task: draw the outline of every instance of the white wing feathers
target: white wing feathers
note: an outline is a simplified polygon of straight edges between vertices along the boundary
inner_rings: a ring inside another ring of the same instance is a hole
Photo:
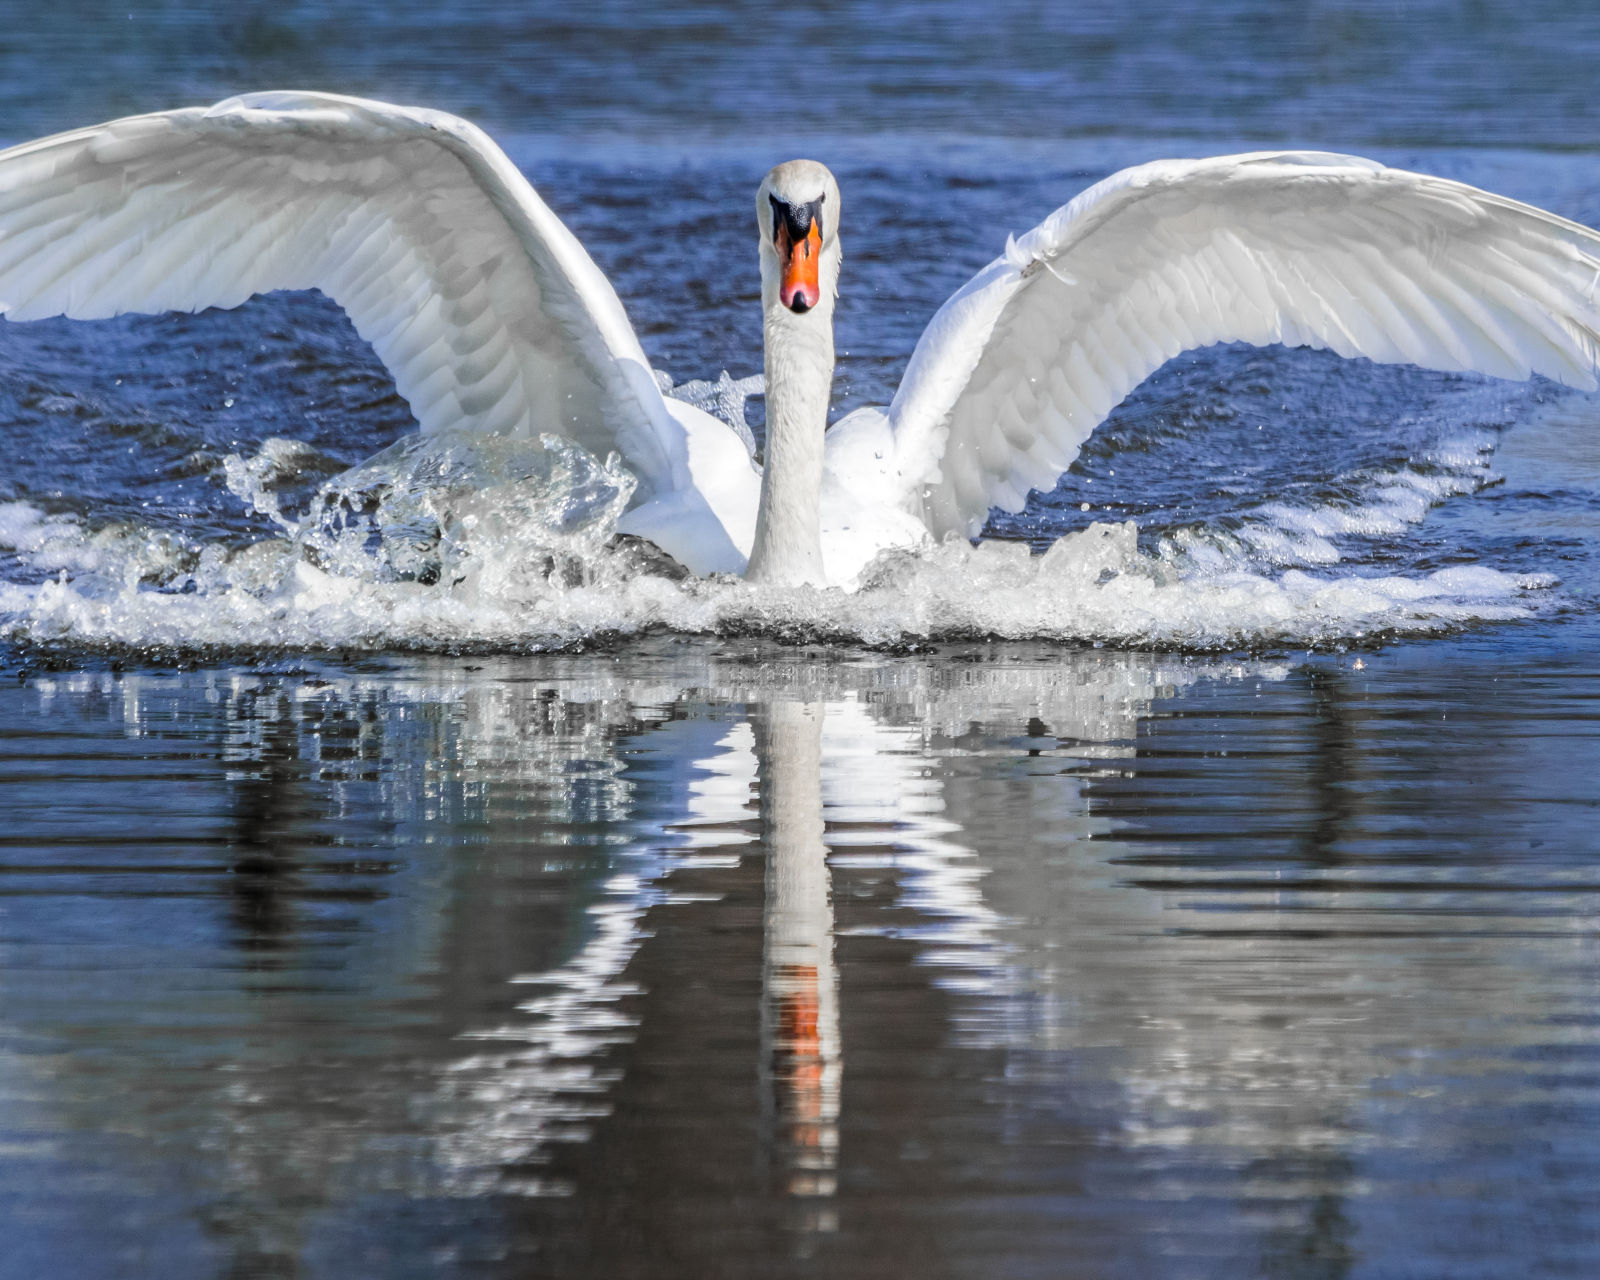
[[[1126,170],[1088,189],[1019,240],[944,305],[920,340],[890,411],[896,462],[909,506],[920,511],[934,533],[977,534],[992,506],[1018,512],[1031,488],[1052,488],[1094,428],[1142,379],[1183,350],[1226,341],[1323,347],[1348,356],[1524,379],[1536,372],[1578,388],[1595,389],[1600,368],[1600,234],[1543,211],[1451,181],[1388,168],[1357,158],[1317,153],[1262,153],[1195,161],[1163,161]]]
[[[97,319],[121,313],[232,307],[266,290],[319,288],[340,303],[385,364],[424,429],[457,428],[569,435],[600,456],[619,448],[650,493],[689,484],[681,429],[667,410],[620,302],[603,274],[495,144],[472,124],[439,112],[313,93],[262,93],[199,108],[134,117],[37,141],[0,153],[0,312],[20,320],[55,315]]]

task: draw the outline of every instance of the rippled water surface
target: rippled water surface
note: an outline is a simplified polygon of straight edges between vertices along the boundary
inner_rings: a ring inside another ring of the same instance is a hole
[[[9,1275],[235,1274],[1426,1275],[1591,1274],[1596,1258],[1592,1207],[1599,1188],[1594,861],[1600,676],[1589,658],[1547,651],[1535,672],[1509,668],[1497,642],[1462,640],[1296,663],[980,646],[909,659],[673,641],[604,656],[405,660],[26,675],[3,685],[0,1068]]]
[[[400,491],[412,416],[339,311],[317,295],[272,295],[228,313],[0,327],[0,1278],[373,1276],[1584,1277],[1600,1274],[1600,787],[1600,397],[1277,350],[1220,347],[1174,360],[1114,411],[1055,491],[990,524],[991,541],[892,564],[859,596],[669,581],[605,549],[617,473],[551,446],[459,455],[502,505],[477,542],[415,532],[440,495]],[[931,311],[1018,232],[1117,167],[1155,157],[1307,143],[1443,173],[1600,224],[1595,16],[1553,4],[1138,4],[501,5],[146,4],[118,15],[69,2],[8,15],[0,40],[0,139],[277,85],[367,93],[458,110],[499,138],[616,284],[653,363],[678,385],[761,368],[749,196],[767,165],[807,151],[837,170],[848,202],[836,411],[886,402]],[[387,540],[334,522],[335,500],[383,481]],[[547,491],[581,492],[593,521],[573,532],[541,505]]]

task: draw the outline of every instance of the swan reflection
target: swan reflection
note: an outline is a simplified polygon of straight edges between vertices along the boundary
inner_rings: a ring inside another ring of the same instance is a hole
[[[824,839],[822,760],[824,707],[821,703],[775,701],[764,707],[758,727],[761,763],[761,819],[768,850],[765,885],[762,1015],[762,1070],[771,1107],[772,1141],[783,1169],[782,1184],[790,1195],[828,1197],[836,1192],[842,1062],[831,884]],[[818,1219],[818,1225],[833,1225],[831,1219]]]
[[[962,780],[928,768],[930,756],[981,764],[988,753],[1015,755],[1015,743],[980,748],[979,725],[1000,699],[1023,697],[1036,727],[1049,716],[1051,754],[1106,761],[1132,752],[1137,723],[1155,697],[1172,695],[1199,676],[1186,662],[1119,657],[1046,672],[971,671],[933,682],[928,669],[851,672],[793,664],[709,666],[668,682],[617,690],[596,682],[592,668],[574,693],[609,707],[633,707],[633,723],[617,719],[609,750],[631,765],[614,776],[623,794],[648,803],[651,818],[616,856],[600,900],[588,907],[589,939],[563,966],[510,979],[531,994],[502,1022],[461,1033],[483,1047],[452,1064],[443,1089],[456,1121],[440,1143],[459,1192],[569,1193],[571,1182],[528,1172],[553,1163],[552,1145],[588,1139],[622,1077],[608,1051],[630,1042],[661,996],[628,979],[630,967],[652,938],[651,914],[704,900],[691,886],[697,869],[753,867],[760,873],[762,938],[758,1064],[763,1138],[780,1192],[800,1200],[825,1201],[837,1192],[847,1048],[843,1041],[831,864],[857,873],[890,872],[913,923],[857,923],[851,932],[912,940],[933,984],[993,998],[1012,990],[1015,961],[999,933],[1005,920],[984,898],[984,866],[947,808],[946,786]],[[1055,795],[1033,816],[1071,839],[1092,829],[1078,778],[1052,776]],[[803,1227],[827,1232],[838,1224],[835,1213],[819,1206],[799,1218]],[[556,766],[547,746],[527,752],[544,774]]]
[[[596,1204],[625,1195],[631,1214],[684,1185],[712,1185],[754,1154],[781,1230],[817,1249],[843,1228],[844,1193],[876,1126],[914,1153],[935,1141],[915,1111],[885,1101],[882,1063],[908,1029],[941,1048],[1068,1044],[1074,1008],[1097,1009],[1107,962],[1085,961],[1031,922],[1049,893],[1002,846],[1014,838],[1072,848],[1109,827],[1088,805],[1093,780],[1130,756],[1151,706],[1197,682],[1251,674],[1231,664],[1091,653],[1039,663],[733,661],[671,650],[625,668],[605,658],[399,662],[365,671],[102,674],[33,681],[28,693],[59,727],[76,718],[115,724],[144,760],[168,755],[199,780],[159,830],[118,834],[116,875],[166,868],[168,895],[119,900],[106,934],[166,946],[204,1000],[113,971],[101,976],[97,1005],[52,1032],[84,1043],[117,1035],[116,1125],[145,1135],[196,1134],[201,1156],[168,1180],[226,1188],[229,1208],[209,1220],[251,1266],[288,1266],[315,1220],[387,1200]],[[1081,916],[1101,937],[1145,900],[1093,885],[1047,909],[1056,933]],[[65,1076],[53,1082],[68,1132],[105,1130],[107,1090],[80,1091]],[[912,961],[883,1026],[863,1011],[883,1007],[882,968],[840,963],[870,945]],[[170,1030],[126,1036],[120,1020],[149,1006]],[[92,793],[112,822],[136,792],[104,788]],[[620,1149],[639,1177],[615,1181]],[[1126,1078],[1163,1074],[1154,1057]]]

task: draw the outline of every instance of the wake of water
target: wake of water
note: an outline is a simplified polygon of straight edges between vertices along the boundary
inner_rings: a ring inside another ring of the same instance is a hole
[[[1403,533],[1442,500],[1492,484],[1489,434],[1452,438],[1404,467],[1365,469],[1337,478],[1326,500],[1264,503],[1218,526],[1178,528],[1141,549],[1135,522],[1097,523],[1062,537],[1040,556],[1020,542],[961,540],[884,555],[869,569],[858,592],[760,587],[729,578],[689,579],[614,535],[635,483],[615,457],[602,462],[568,441],[441,433],[412,435],[324,484],[299,516],[281,510],[279,490],[294,478],[300,443],[271,437],[250,458],[232,453],[224,463],[229,491],[275,524],[280,535],[244,546],[198,541],[130,523],[93,527],[77,517],[47,515],[29,502],[0,503],[0,545],[15,555],[19,580],[0,585],[0,635],[10,640],[119,648],[232,649],[276,648],[551,649],[654,631],[754,635],[884,645],[991,637],[1207,650],[1346,643],[1521,618],[1555,606],[1554,577],[1459,565],[1422,576],[1375,576],[1359,564],[1335,573],[1362,540]]]

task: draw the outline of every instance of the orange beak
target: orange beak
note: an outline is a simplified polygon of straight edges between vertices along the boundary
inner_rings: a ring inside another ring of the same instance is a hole
[[[820,299],[819,269],[822,238],[817,222],[814,218],[805,237],[798,241],[792,240],[788,225],[780,220],[775,243],[781,268],[780,303],[796,313],[803,313],[816,306]]]

